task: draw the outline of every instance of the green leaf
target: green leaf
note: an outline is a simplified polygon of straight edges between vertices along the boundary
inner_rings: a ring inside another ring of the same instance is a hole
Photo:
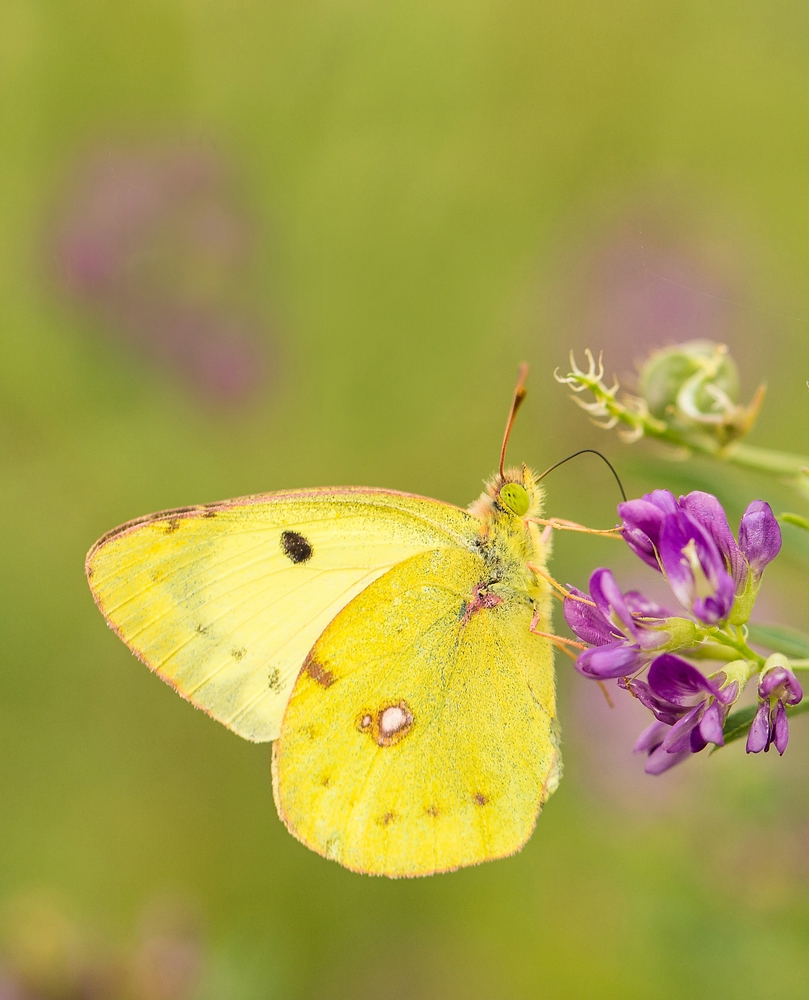
[[[779,520],[793,525],[809,531],[809,518],[804,517],[793,513],[783,513],[779,516]]]
[[[755,643],[792,658],[804,659],[809,657],[809,636],[799,630],[787,626],[750,624],[748,628],[748,639]]]

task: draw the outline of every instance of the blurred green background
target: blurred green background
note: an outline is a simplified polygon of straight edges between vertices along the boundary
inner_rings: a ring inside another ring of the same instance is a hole
[[[307,851],[285,832],[272,807],[268,747],[245,744],[180,700],[132,658],[95,611],[82,571],[86,548],[114,524],[152,510],[295,486],[360,483],[404,489],[467,505],[493,470],[518,362],[531,362],[530,394],[512,439],[511,457],[542,468],[579,446],[603,447],[636,493],[657,486],[714,488],[736,516],[755,495],[783,506],[779,484],[690,462],[673,464],[594,429],[551,376],[571,348],[605,350],[606,367],[631,381],[632,364],[654,346],[700,335],[727,342],[741,365],[747,398],[761,379],[771,387],[755,443],[806,452],[809,357],[809,14],[803,3],[493,2],[329,2],[5,0],[0,9],[0,495],[4,519],[0,612],[0,893],[4,908],[0,968],[28,983],[26,997],[111,996],[74,983],[79,965],[115,961],[131,995],[149,998],[458,998],[677,997],[728,990],[735,996],[806,997],[809,974],[809,732],[797,719],[786,758],[746,758],[741,743],[654,780],[629,752],[644,719],[622,703],[614,710],[559,657],[560,708],[566,776],[520,856],[433,879],[393,882],[357,877]],[[550,513],[604,527],[613,521],[616,487],[593,458],[580,459],[547,482]],[[794,531],[763,592],[761,616],[807,625],[805,568]],[[554,573],[581,586],[594,566],[610,561],[626,586],[650,582],[610,541],[558,538]],[[154,977],[131,972],[153,962]]]

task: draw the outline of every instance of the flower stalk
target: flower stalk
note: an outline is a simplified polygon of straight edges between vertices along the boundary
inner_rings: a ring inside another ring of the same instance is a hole
[[[592,416],[594,423],[605,429],[619,428],[618,433],[627,444],[645,437],[659,441],[682,453],[699,455],[770,475],[787,478],[802,496],[809,498],[809,457],[749,445],[741,440],[753,428],[765,396],[765,387],[760,385],[747,407],[736,403],[737,383],[735,368],[724,345],[695,341],[654,353],[640,372],[640,394],[636,395],[622,391],[616,378],[610,387],[604,381],[605,371],[601,355],[597,362],[589,349],[585,351],[588,366],[582,370],[570,354],[571,369],[565,376],[555,372],[556,380],[571,387],[574,401]],[[807,521],[798,525],[809,529],[809,521],[790,514],[789,522]],[[584,392],[592,395],[592,401],[582,399]]]

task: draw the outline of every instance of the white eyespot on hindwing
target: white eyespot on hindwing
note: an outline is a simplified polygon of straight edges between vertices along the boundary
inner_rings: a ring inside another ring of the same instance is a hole
[[[388,747],[405,737],[411,730],[414,724],[414,716],[404,699],[396,703],[384,705],[374,712],[365,711],[357,718],[356,728],[361,732],[370,734],[380,747]]]
[[[384,736],[390,736],[402,729],[407,723],[407,716],[401,705],[394,705],[387,708],[381,713],[379,724],[380,733]]]

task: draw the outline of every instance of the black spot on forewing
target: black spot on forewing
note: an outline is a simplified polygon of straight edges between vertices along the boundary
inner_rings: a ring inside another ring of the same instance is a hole
[[[473,796],[473,802],[478,806],[485,806],[489,801],[487,796],[479,792]]]
[[[311,544],[304,536],[297,532],[289,531],[284,531],[281,535],[281,547],[283,552],[293,563],[298,564],[306,562],[313,556],[313,548]]]
[[[277,693],[280,693],[281,687],[281,678],[279,669],[275,667],[270,670],[268,678],[268,687]]]

